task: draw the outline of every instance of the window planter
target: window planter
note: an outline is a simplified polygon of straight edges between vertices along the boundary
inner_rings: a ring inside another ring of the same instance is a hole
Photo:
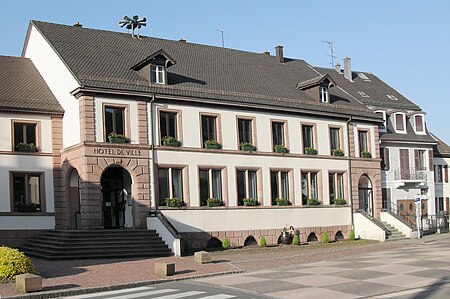
[[[177,208],[182,206],[183,204],[183,200],[175,197],[176,198],[166,198],[165,201],[167,207],[172,207]]]
[[[217,207],[222,205],[222,201],[220,199],[210,198],[208,199],[207,200],[207,206],[210,207]]]
[[[206,149],[220,149],[221,147],[220,143],[219,143],[215,140],[208,140],[204,142],[204,145]]]
[[[248,143],[241,143],[240,145],[240,149],[243,151],[254,151],[255,149],[255,148],[252,144]]]
[[[304,148],[304,153],[308,155],[317,155],[318,151],[316,149],[308,147]]]
[[[17,212],[40,212],[41,210],[41,209],[39,204],[31,203],[30,204],[20,203],[21,204],[16,204],[16,206],[15,207]]]
[[[249,198],[244,198],[243,201],[243,205],[246,206],[257,206],[258,204],[258,203],[257,199]]]
[[[331,154],[333,155],[331,156],[336,156],[340,157],[344,156],[344,154],[343,150],[339,149],[333,149]]]
[[[175,137],[170,136],[166,136],[161,139],[163,146],[179,147],[181,144],[182,143],[174,138]]]
[[[316,198],[309,198],[307,201],[307,205],[310,206],[317,206],[321,204],[319,200]]]
[[[32,143],[19,143],[16,147],[19,152],[36,152],[37,150],[36,146]]]
[[[334,205],[338,206],[342,206],[346,204],[346,200],[342,198],[338,198],[334,199]]]
[[[108,135],[108,138],[110,143],[114,143],[121,144],[126,143],[127,140],[125,136],[121,134],[118,134],[113,132]]]
[[[282,198],[276,198],[275,201],[278,207],[279,206],[286,206],[290,205],[290,203],[288,199]]]
[[[372,156],[370,152],[364,151],[362,152],[361,153],[361,157],[364,158],[372,158]]]
[[[283,154],[288,152],[288,149],[282,145],[277,145],[275,146],[274,147],[274,152],[279,153],[283,153]]]

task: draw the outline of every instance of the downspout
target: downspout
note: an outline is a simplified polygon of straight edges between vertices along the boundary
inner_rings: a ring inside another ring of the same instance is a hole
[[[351,168],[352,170],[351,164],[352,162],[350,150],[350,144],[349,125],[353,125],[352,120],[353,122],[352,116],[350,116],[349,120],[346,122],[347,126],[347,136],[348,156],[348,162],[349,160],[348,166],[349,180],[350,196],[351,216],[351,225],[354,232],[355,227],[354,226],[353,204],[353,196],[352,181],[352,177]]]
[[[150,116],[149,117],[149,136],[150,154],[151,160],[149,161],[150,163],[150,211],[154,208],[156,212],[156,208],[157,209],[155,197],[155,169],[154,165],[155,165],[154,161],[155,157],[154,144],[154,140],[153,119],[153,110],[152,106],[154,101],[155,101],[155,95],[153,94],[151,99],[149,103],[150,104],[149,111]]]

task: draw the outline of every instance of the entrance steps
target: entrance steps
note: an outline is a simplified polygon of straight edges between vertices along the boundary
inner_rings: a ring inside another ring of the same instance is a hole
[[[30,256],[48,260],[88,259],[107,258],[153,257],[163,257],[172,255],[171,251],[155,230],[135,229],[119,229],[115,230],[53,230],[39,236],[31,239],[21,247],[24,253]]]
[[[390,236],[389,234],[386,238],[386,241],[396,241],[406,239],[408,239],[407,236],[402,233],[396,228],[390,224],[386,222],[382,222],[382,223],[390,232]]]

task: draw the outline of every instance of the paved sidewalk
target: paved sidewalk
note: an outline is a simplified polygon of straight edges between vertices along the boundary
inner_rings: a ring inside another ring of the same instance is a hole
[[[423,294],[438,293],[441,288],[447,288],[450,284],[450,235],[428,236],[421,240],[410,240],[401,242],[403,246],[399,248],[376,252],[366,254],[311,263],[295,264],[288,266],[217,278],[207,278],[194,281],[203,284],[209,284],[254,292],[258,294],[279,298],[332,298],[336,299],[359,298],[390,298],[404,296],[404,298],[423,298]],[[447,293],[444,297],[437,294],[436,298],[449,298]],[[429,286],[434,286],[430,292]]]

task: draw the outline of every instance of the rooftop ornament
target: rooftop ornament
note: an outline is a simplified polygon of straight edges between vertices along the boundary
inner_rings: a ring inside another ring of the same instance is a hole
[[[131,17],[126,16],[120,21],[119,22],[120,27],[122,28],[126,26],[128,34],[130,29],[132,30],[132,37],[135,37],[140,38],[139,34],[139,30],[142,26],[146,26],[147,22],[145,17],[141,19],[139,19],[138,15],[134,15],[134,16],[130,18]],[[136,37],[134,33],[135,29],[137,29],[137,35]]]

